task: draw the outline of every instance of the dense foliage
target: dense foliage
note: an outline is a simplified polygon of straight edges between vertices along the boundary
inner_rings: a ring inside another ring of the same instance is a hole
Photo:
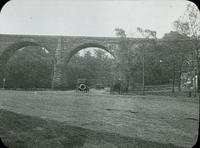
[[[94,87],[97,84],[102,84],[108,86],[110,85],[112,76],[112,66],[113,58],[108,57],[104,51],[102,50],[95,50],[95,55],[91,55],[91,52],[89,51],[86,52],[84,56],[79,56],[81,55],[77,54],[73,56],[68,64],[65,64],[64,71],[64,87],[71,89],[74,89],[76,85],[76,81],[81,78],[84,78],[88,80],[89,82],[90,87]]]
[[[23,49],[16,51],[16,52],[9,60],[6,66],[6,87],[9,88],[50,88],[51,86],[52,65],[52,62],[47,53],[40,48],[38,47],[32,46],[34,47],[27,47]]]

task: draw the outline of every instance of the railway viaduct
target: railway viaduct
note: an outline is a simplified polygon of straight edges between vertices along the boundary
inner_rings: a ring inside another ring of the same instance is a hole
[[[5,74],[4,70],[7,62],[12,55],[18,50],[25,47],[30,46],[37,46],[47,49],[53,61],[54,65],[53,64],[52,88],[57,89],[55,88],[60,88],[62,85],[63,72],[63,68],[64,64],[68,63],[71,57],[75,54],[82,49],[90,47],[95,47],[100,48],[105,50],[117,58],[117,52],[119,48],[119,43],[120,39],[119,38],[111,37],[98,37],[76,36],[50,36],[28,35],[15,35],[1,34],[0,37],[0,80],[2,84],[2,80],[5,76]],[[130,47],[134,50],[137,46],[147,40],[143,39],[133,38],[129,38]]]

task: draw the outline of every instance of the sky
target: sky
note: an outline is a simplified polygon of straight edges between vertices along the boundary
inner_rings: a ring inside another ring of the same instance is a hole
[[[19,34],[42,35],[55,35],[78,36],[89,36],[112,37],[116,37],[114,30],[116,28],[122,28],[125,30],[128,37],[138,37],[136,29],[138,27],[154,30],[157,32],[157,37],[160,38],[166,33],[170,32],[173,28],[173,21],[177,20],[179,16],[183,15],[188,1],[180,0],[131,0],[127,1],[109,0],[73,0],[75,1],[69,0],[12,0],[4,6],[0,15],[0,34]]]

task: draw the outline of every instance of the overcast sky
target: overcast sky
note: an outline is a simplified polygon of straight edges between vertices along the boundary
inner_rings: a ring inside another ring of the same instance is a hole
[[[0,34],[26,34],[57,35],[80,36],[103,36],[110,37],[115,36],[114,29],[117,27],[123,28],[127,33],[128,37],[132,37],[136,36],[136,28],[141,27],[145,29],[149,29],[157,31],[157,37],[162,37],[164,33],[166,33],[173,29],[172,22],[176,20],[180,15],[183,15],[185,9],[188,2],[183,0],[137,0],[127,1],[101,0],[97,1],[85,0],[80,1],[78,0],[73,1],[67,0],[12,0],[11,2],[7,3],[0,14]]]

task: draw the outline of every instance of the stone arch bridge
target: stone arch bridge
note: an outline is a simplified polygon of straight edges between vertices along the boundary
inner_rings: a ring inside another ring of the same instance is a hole
[[[5,74],[4,70],[7,62],[12,55],[18,50],[25,47],[30,46],[38,46],[44,48],[48,51],[54,62],[53,74],[52,79],[52,88],[59,88],[62,86],[63,72],[63,68],[64,64],[68,63],[71,57],[75,54],[82,49],[90,47],[97,47],[105,50],[111,54],[115,57],[117,57],[117,52],[119,48],[119,43],[120,39],[119,38],[111,37],[97,37],[75,36],[50,36],[28,35],[8,35],[2,34],[0,37],[0,85],[2,82],[3,77],[4,79]],[[131,48],[135,48],[141,43],[142,43],[149,40],[140,39],[136,38],[129,38],[129,43],[131,44]]]

